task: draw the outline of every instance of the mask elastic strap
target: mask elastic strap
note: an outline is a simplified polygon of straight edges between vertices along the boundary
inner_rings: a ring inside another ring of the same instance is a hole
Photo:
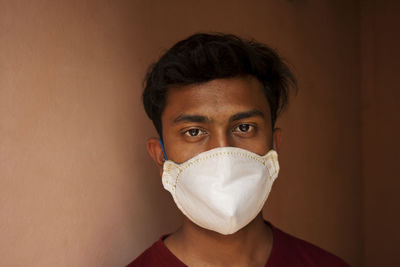
[[[165,160],[168,160],[166,155],[163,143],[161,139],[159,139],[159,140],[162,150],[164,157]]]

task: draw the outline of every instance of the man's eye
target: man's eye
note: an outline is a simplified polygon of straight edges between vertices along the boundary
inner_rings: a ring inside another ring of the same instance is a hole
[[[201,130],[197,128],[192,128],[194,129],[190,129],[185,132],[185,136],[186,135],[193,137],[199,136],[203,131],[201,131]]]
[[[245,133],[251,131],[252,129],[254,127],[248,124],[240,124],[237,128],[238,131],[241,132]]]

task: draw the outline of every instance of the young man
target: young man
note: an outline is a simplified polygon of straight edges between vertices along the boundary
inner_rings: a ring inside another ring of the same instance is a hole
[[[152,66],[146,78],[143,100],[146,111],[158,132],[160,138],[150,138],[147,143],[147,150],[159,168],[164,188],[171,193],[177,206],[185,214],[183,224],[176,232],[163,236],[128,266],[341,266],[348,266],[345,262],[333,255],[304,241],[284,233],[264,220],[261,211],[279,170],[277,155],[280,139],[280,129],[274,127],[277,117],[287,104],[289,91],[296,88],[296,82],[290,70],[273,50],[257,42],[243,40],[233,35],[217,34],[196,34],[177,43]]]

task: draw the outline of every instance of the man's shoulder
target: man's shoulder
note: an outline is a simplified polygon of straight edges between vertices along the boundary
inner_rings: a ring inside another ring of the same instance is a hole
[[[151,266],[152,263],[155,267],[155,257],[152,255],[157,255],[157,250],[158,252],[157,245],[157,244],[158,241],[148,248],[143,252],[135,259],[129,264],[128,263],[127,267],[147,266]]]
[[[273,232],[273,242],[271,254],[267,262],[266,267],[302,266],[345,267],[349,266],[345,261],[321,248],[318,247],[306,241],[289,234],[269,224]],[[177,267],[182,267],[186,266],[167,248],[163,242],[163,239],[168,235],[164,235],[135,259],[135,260],[128,265],[128,267],[150,267],[154,266]]]
[[[331,253],[308,242],[285,232],[271,225],[273,232],[274,241],[270,258],[268,261],[267,267],[278,266],[314,266],[341,267],[350,266],[345,261]]]
[[[126,267],[144,267],[161,266],[170,267],[174,266],[175,267],[186,266],[173,255],[164,244],[163,239],[168,235],[164,235],[157,241],[136,258],[133,262],[132,262]]]

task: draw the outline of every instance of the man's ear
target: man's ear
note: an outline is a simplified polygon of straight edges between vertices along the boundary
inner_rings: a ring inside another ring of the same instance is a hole
[[[158,138],[152,137],[154,138],[149,138],[146,143],[146,147],[149,154],[158,167],[160,172],[160,176],[162,175],[163,169],[163,165],[165,160],[164,157],[162,149],[160,144],[160,140]]]
[[[280,145],[282,138],[282,132],[280,128],[274,128],[273,133],[273,147],[275,151],[279,152]]]

